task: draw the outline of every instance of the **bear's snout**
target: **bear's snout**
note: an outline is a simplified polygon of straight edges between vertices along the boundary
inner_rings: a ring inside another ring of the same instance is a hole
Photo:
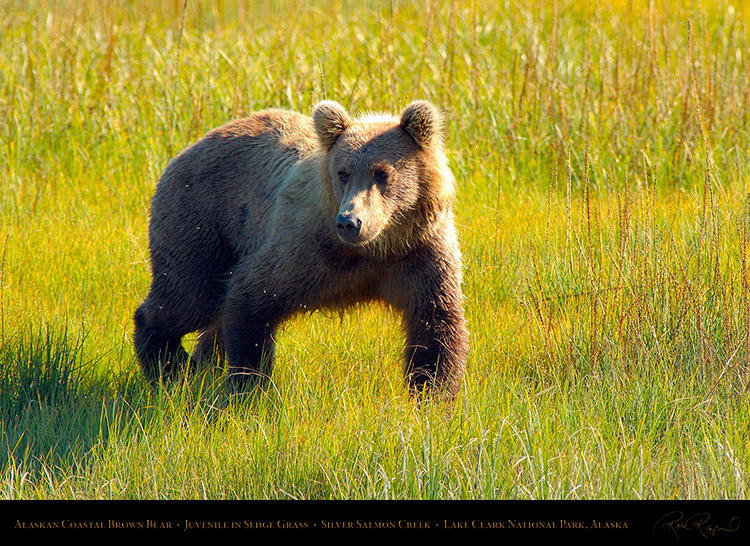
[[[359,237],[362,224],[362,220],[350,213],[340,213],[337,217],[337,232],[339,237],[343,242],[351,244],[356,242]]]

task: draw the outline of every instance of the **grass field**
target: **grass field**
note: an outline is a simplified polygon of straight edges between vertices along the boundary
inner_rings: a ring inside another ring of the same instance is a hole
[[[750,7],[740,2],[607,1],[339,2],[132,2],[10,1],[0,1],[0,498],[5,499],[720,499],[750,498],[750,295],[748,269],[750,222]],[[447,144],[459,191],[455,208],[464,256],[466,311],[471,333],[471,351],[461,395],[451,413],[435,404],[417,408],[402,385],[400,356],[403,340],[398,317],[375,305],[338,316],[308,315],[290,321],[280,336],[273,388],[258,396],[232,396],[215,372],[152,391],[143,384],[131,345],[132,315],[149,286],[147,227],[149,201],[167,160],[211,128],[264,107],[282,107],[306,112],[324,97],[337,100],[352,112],[396,111],[415,98],[430,99],[445,112]]]

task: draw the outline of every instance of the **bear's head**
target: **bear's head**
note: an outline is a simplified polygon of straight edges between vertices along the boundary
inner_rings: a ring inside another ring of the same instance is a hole
[[[454,191],[454,180],[447,164],[442,141],[442,119],[436,108],[428,102],[419,101],[409,104],[397,117],[376,115],[352,118],[340,104],[325,100],[313,110],[313,120],[323,153],[322,175],[331,201],[331,221],[340,240],[345,244],[392,254],[413,246],[442,215],[449,213]]]

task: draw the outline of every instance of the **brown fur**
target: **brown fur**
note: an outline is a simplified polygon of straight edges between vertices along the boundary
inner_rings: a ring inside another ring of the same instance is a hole
[[[437,390],[452,398],[459,390],[468,344],[461,294],[461,259],[451,209],[455,185],[443,151],[440,116],[432,105],[418,101],[407,106],[398,118],[372,115],[353,120],[338,103],[327,101],[317,105],[311,118],[292,112],[269,110],[228,124],[213,131],[173,160],[162,175],[153,198],[149,231],[153,282],[147,298],[136,312],[134,340],[144,374],[153,381],[178,369],[189,359],[180,342],[183,335],[197,330],[202,332],[193,362],[214,354],[225,355],[231,376],[237,380],[271,376],[276,328],[294,312],[324,308],[343,309],[357,303],[379,300],[402,312],[406,329],[405,375],[412,391]]]

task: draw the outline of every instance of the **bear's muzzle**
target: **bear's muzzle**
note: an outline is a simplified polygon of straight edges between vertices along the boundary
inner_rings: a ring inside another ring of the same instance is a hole
[[[361,219],[360,219],[350,212],[339,213],[336,220],[337,224],[337,233],[342,242],[349,244],[355,244],[358,242],[360,235],[362,223]]]

